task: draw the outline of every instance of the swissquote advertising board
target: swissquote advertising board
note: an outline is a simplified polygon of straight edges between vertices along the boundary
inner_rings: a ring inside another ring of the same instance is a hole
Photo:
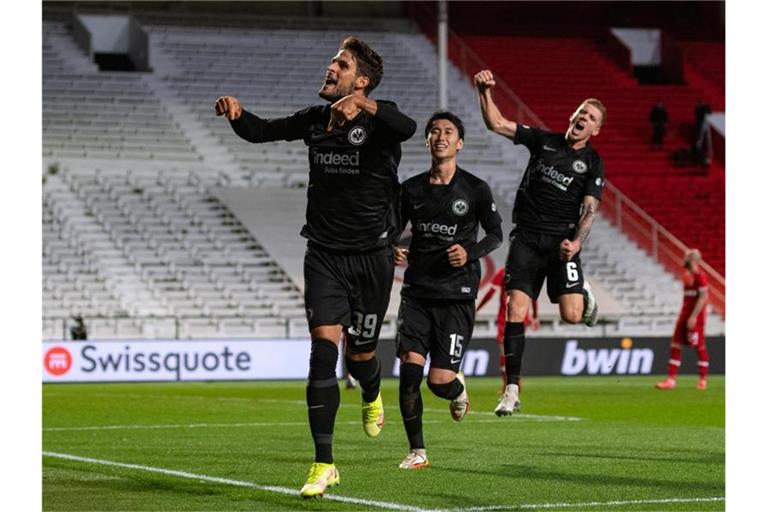
[[[310,343],[305,339],[208,339],[204,340],[105,340],[74,341],[44,340],[42,349],[43,382],[195,381],[303,379],[307,378]],[[554,375],[571,376],[594,375],[665,375],[669,354],[669,338],[532,338],[527,341],[523,367],[526,375]],[[478,339],[472,341],[465,353],[462,368],[467,376],[498,376],[498,348],[494,339]],[[381,340],[376,351],[382,362],[382,377],[399,376],[399,362],[396,357],[394,340]],[[710,355],[710,373],[723,374],[725,369],[725,342],[723,337],[707,338]],[[696,374],[696,357],[692,349],[684,348],[681,374]],[[341,358],[336,372],[341,376]]]

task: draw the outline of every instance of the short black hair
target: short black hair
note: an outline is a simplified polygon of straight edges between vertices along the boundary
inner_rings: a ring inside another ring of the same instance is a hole
[[[358,76],[365,76],[369,79],[369,83],[363,92],[367,95],[379,85],[383,75],[383,62],[381,56],[371,48],[362,40],[353,36],[349,36],[342,41],[340,48],[342,50],[347,50],[354,54],[356,60]]]
[[[432,123],[440,119],[444,119],[449,121],[456,126],[459,134],[459,138],[463,140],[464,138],[464,127],[463,123],[459,117],[452,113],[448,111],[435,111],[427,122],[425,128],[425,138],[429,138],[429,133]]]

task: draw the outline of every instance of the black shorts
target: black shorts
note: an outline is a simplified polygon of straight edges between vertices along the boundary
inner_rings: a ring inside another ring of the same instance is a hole
[[[538,233],[517,229],[510,234],[510,244],[505,271],[505,290],[520,290],[535,300],[539,296],[545,277],[547,281],[547,293],[551,303],[558,303],[561,295],[573,293],[582,293],[584,281],[580,258],[580,251],[568,262],[562,261],[559,256],[559,247],[563,239],[569,238],[563,235],[554,235]]]
[[[398,329],[396,340],[398,356],[411,351],[426,357],[429,353],[431,357],[431,367],[447,369],[459,372],[462,358],[470,343],[474,326],[475,308],[475,301],[439,301],[402,297],[398,315]]]
[[[394,260],[392,248],[388,248],[362,254],[337,253],[309,243],[304,257],[305,307],[310,329],[323,325],[344,325],[349,349],[353,352],[371,352],[375,350],[382,323],[388,307],[394,274]]]

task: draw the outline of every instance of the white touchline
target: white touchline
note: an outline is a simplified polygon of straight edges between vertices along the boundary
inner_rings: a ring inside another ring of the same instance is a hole
[[[518,420],[541,421],[580,421],[583,419],[579,417],[565,416],[543,415],[537,415],[521,413],[519,414],[514,414],[505,419],[499,421]],[[470,410],[467,416],[496,416],[495,412],[487,411],[478,411]],[[445,413],[444,409],[424,408],[424,412],[436,412]]]
[[[725,497],[703,497],[701,498],[675,498],[659,499],[637,500],[619,500],[600,502],[549,503],[533,504],[504,505],[498,506],[474,507],[451,509],[444,509],[432,511],[433,512],[488,512],[510,510],[531,509],[535,510],[542,509],[571,508],[586,507],[615,506],[645,504],[697,503],[706,502],[714,502],[725,501]]]
[[[176,400],[182,399],[199,400],[212,400],[223,401],[244,402],[249,403],[260,402],[298,405],[306,407],[306,401],[300,400],[287,400],[260,398],[216,397],[199,396],[195,395],[170,396],[160,397]],[[544,415],[538,415],[520,413],[508,417],[499,421],[538,421],[542,422],[551,421],[580,421],[584,418],[568,416]],[[147,398],[151,395],[118,393],[114,394],[102,393],[100,394],[92,394],[91,396],[111,397],[142,398]],[[473,410],[469,412],[469,416],[497,416],[494,412]],[[358,404],[341,403],[339,407],[348,408],[359,408]],[[445,413],[444,409],[428,408],[422,409],[426,412],[432,412]],[[68,396],[55,393],[48,393],[47,396]],[[152,398],[158,399],[157,395]]]
[[[249,422],[227,423],[202,423],[180,424],[128,424],[106,425],[43,427],[43,432],[102,431],[117,430],[145,430],[190,428],[188,429],[209,428],[287,427],[297,426],[302,427],[308,426],[307,421],[298,421],[294,422]],[[502,424],[508,421],[522,422],[527,421],[535,422],[550,421],[577,421],[581,418],[553,417],[557,419],[542,419],[550,417],[539,417],[531,415],[517,415],[515,420],[483,419],[472,420],[473,423],[494,424]],[[359,425],[361,421],[336,421],[335,425]],[[432,424],[445,423],[445,421],[433,419],[429,420],[425,419],[423,424]]]
[[[252,488],[257,490],[293,496],[299,498],[297,490],[285,487],[264,485],[257,484],[252,482],[242,481],[180,471],[148,466],[118,462],[109,460],[97,459],[62,453],[43,451],[43,456],[86,463],[123,468],[156,473],[183,478],[205,481],[227,485]],[[325,494],[324,499],[365,506],[393,510],[419,512],[425,512],[425,509],[402,504],[355,498],[330,494]]]

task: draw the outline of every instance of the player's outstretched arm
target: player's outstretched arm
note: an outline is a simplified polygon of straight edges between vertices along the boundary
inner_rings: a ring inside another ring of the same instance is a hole
[[[221,96],[216,100],[215,107],[215,111],[217,116],[225,115],[228,121],[233,121],[239,118],[242,114],[242,108],[238,98],[231,96]]]
[[[217,99],[215,105],[216,116],[225,116],[235,133],[248,142],[257,143],[281,140],[295,140],[301,138],[308,123],[318,115],[319,109],[312,107],[295,113],[286,117],[270,119],[263,119],[245,110],[237,98],[232,96],[222,96]]]
[[[514,139],[517,128],[517,123],[506,119],[501,113],[494,101],[492,95],[492,91],[496,84],[493,74],[488,70],[482,70],[475,75],[474,80],[478,92],[482,114],[486,127],[490,130],[507,138]]]

